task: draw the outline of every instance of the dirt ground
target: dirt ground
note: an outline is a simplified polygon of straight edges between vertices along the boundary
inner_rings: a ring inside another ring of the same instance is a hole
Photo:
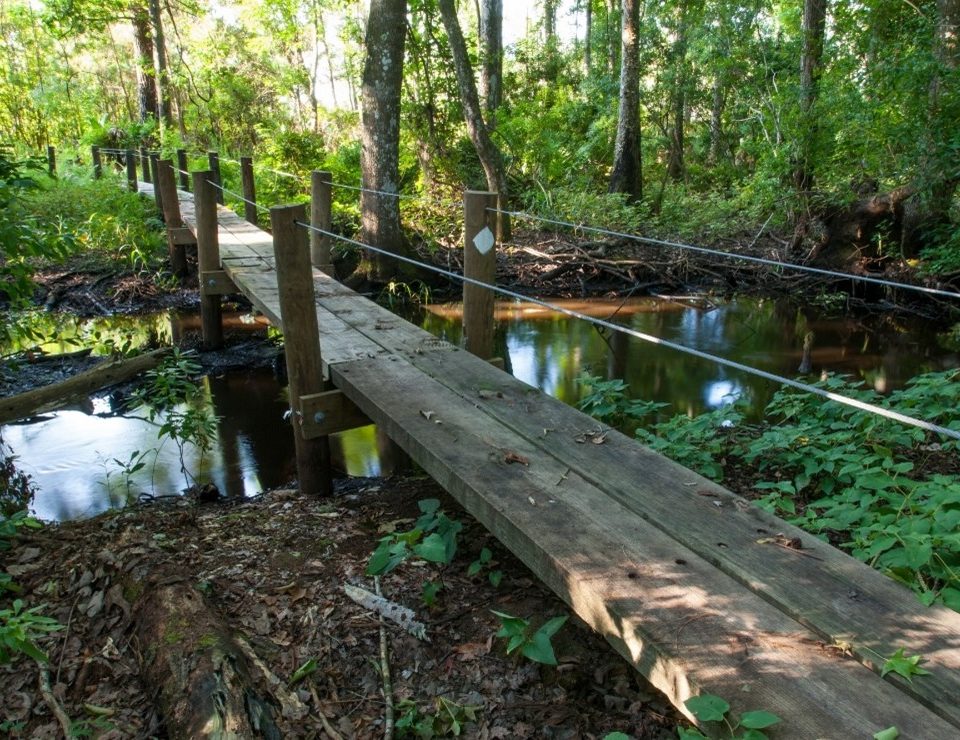
[[[178,497],[136,506],[85,521],[48,526],[19,540],[1,558],[23,590],[17,595],[66,627],[38,641],[50,659],[45,668],[53,695],[74,724],[74,732],[103,738],[168,736],[152,699],[157,688],[140,681],[142,656],[134,628],[142,592],[152,573],[172,570],[197,586],[230,627],[243,634],[272,674],[285,684],[307,660],[316,660],[316,670],[292,687],[305,706],[303,717],[276,717],[283,737],[382,737],[385,711],[377,616],[346,596],[345,583],[374,589],[364,570],[379,537],[411,528],[421,499],[440,498],[444,512],[464,524],[455,561],[444,567],[410,560],[382,578],[383,596],[411,609],[426,626],[426,640],[419,640],[391,621],[385,624],[397,722],[414,710],[418,721],[435,715],[436,736],[452,736],[451,715],[462,723],[461,736],[485,738],[600,738],[617,730],[635,738],[673,738],[680,718],[673,708],[598,636],[573,616],[553,639],[559,665],[553,668],[507,654],[494,610],[529,619],[534,626],[570,611],[428,478],[408,477],[400,479],[342,479],[332,500],[304,499],[292,490],[273,491],[254,499],[205,504]],[[64,731],[39,690],[41,665],[24,655],[0,670],[1,720],[13,737],[58,738]],[[421,593],[428,580],[442,585],[434,604],[426,607]],[[485,547],[493,557],[476,576],[467,571]],[[488,574],[501,571],[503,580],[494,588]],[[257,687],[270,696],[269,680]]]

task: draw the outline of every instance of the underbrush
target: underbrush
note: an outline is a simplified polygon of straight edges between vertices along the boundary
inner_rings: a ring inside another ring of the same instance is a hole
[[[59,235],[62,241],[70,243],[70,254],[80,269],[141,273],[156,271],[161,265],[166,249],[162,226],[153,203],[125,189],[117,179],[108,173],[101,180],[92,180],[69,169],[56,179],[44,182],[23,200],[26,217]]]
[[[737,403],[694,417],[679,414],[662,421],[648,422],[636,431],[638,440],[684,465],[755,500],[759,506],[844,549],[857,558],[911,588],[924,604],[943,603],[960,612],[960,469],[955,462],[960,443],[805,393],[788,389],[777,392],[765,409],[762,422],[748,425]],[[960,369],[917,376],[904,388],[884,397],[852,380],[832,376],[816,384],[823,389],[904,413],[960,432]],[[580,406],[600,419],[621,425],[636,425],[662,405],[629,400],[623,383],[587,376],[580,380],[590,389]]]

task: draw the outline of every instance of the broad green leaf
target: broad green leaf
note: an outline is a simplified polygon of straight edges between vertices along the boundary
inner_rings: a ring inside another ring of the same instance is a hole
[[[729,710],[730,706],[725,700],[718,696],[707,694],[703,694],[692,698],[684,702],[685,706],[695,717],[701,721],[722,721]]]
[[[537,630],[537,634],[541,633],[545,635],[549,638],[553,636],[563,625],[568,620],[568,616],[561,616],[559,617],[555,617],[549,620]]]
[[[604,736],[603,740],[631,740],[627,734],[617,731],[619,732],[611,732]]]
[[[536,632],[530,641],[523,645],[522,654],[531,660],[548,665],[557,665],[557,661],[554,652],[549,636],[540,631]]]
[[[695,729],[689,729],[678,727],[677,730],[679,740],[708,740],[707,737],[697,730]]]
[[[318,667],[317,661],[312,658],[302,664],[292,675],[288,683],[288,686],[292,686],[298,683],[316,671]]]
[[[444,563],[447,562],[447,544],[441,536],[436,533],[432,533],[425,538],[423,542],[413,547],[414,553],[419,557],[430,562]]]
[[[923,659],[921,655],[915,655],[907,658],[904,653],[905,648],[900,648],[892,656],[887,659],[882,668],[881,673],[881,677],[886,676],[888,673],[893,672],[905,678],[908,682],[912,683],[912,677],[917,676],[930,675],[930,672],[920,667],[919,664]]]

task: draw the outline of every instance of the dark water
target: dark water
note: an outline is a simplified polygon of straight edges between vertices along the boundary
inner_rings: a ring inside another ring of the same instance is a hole
[[[918,373],[960,365],[960,357],[938,345],[937,333],[949,329],[918,321],[903,323],[890,318],[827,320],[787,303],[744,299],[718,304],[695,300],[642,299],[628,301],[570,301],[565,306],[627,325],[632,328],[775,373],[794,376],[802,358],[804,337],[813,331],[812,372],[835,371],[851,374],[884,393],[898,387]],[[693,414],[742,398],[758,414],[777,388],[773,383],[620,335],[605,336],[587,324],[525,304],[502,304],[498,309],[498,351],[516,377],[569,403],[576,403],[583,389],[576,379],[584,372],[608,378],[626,378],[635,397],[671,403],[670,412]],[[166,494],[186,487],[175,446],[159,445],[155,426],[141,419],[111,415],[107,398],[96,402],[93,413],[69,409],[31,423],[2,426],[0,434],[18,456],[20,466],[40,487],[33,506],[37,517],[52,520],[82,518],[122,504],[141,492]],[[202,459],[188,447],[185,459],[187,468],[228,495],[248,495],[289,482],[295,474],[291,428],[281,419],[287,407],[283,390],[269,370],[236,372],[204,379],[204,390],[218,421],[216,446]],[[66,323],[58,327],[62,337],[75,336],[77,344],[175,341],[196,328],[196,318],[165,314],[156,316]],[[368,427],[337,435],[332,441],[336,467],[352,475],[378,475],[381,471],[376,429]],[[428,307],[415,317],[425,329],[454,343],[460,342],[459,305]],[[123,475],[123,464],[143,452],[146,466],[131,478]],[[264,333],[264,327],[243,317],[230,317],[232,328]],[[62,341],[60,350],[75,349],[76,343]]]

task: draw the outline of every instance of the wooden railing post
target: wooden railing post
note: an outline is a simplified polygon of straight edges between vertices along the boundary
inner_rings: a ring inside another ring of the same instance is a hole
[[[328,496],[332,494],[332,477],[328,437],[304,438],[301,426],[301,397],[324,390],[315,295],[305,229],[294,222],[306,222],[304,205],[276,206],[270,209],[284,345],[289,382],[289,393],[294,430],[299,488],[301,493]]]
[[[131,149],[127,149],[125,155],[125,159],[128,187],[131,192],[138,192],[137,166],[135,150]]]
[[[332,224],[331,214],[332,210],[332,173],[327,171],[320,171],[314,170],[311,174],[311,226],[330,232]],[[328,275],[335,276],[331,258],[331,241],[329,236],[310,230],[310,253],[313,266]]]
[[[495,283],[496,265],[496,240],[494,232],[497,223],[496,216],[487,209],[495,207],[497,200],[496,194],[487,192],[466,191],[464,195],[464,276],[488,284]],[[490,289],[465,282],[463,290],[463,328],[466,350],[485,360],[491,359],[494,349],[494,293]]]
[[[173,168],[171,159],[158,160],[157,182],[153,185],[161,194],[161,201],[165,221],[167,229],[168,249],[171,271],[176,277],[184,277],[188,272],[185,247],[182,237],[184,231]]]
[[[223,206],[224,203],[224,195],[222,189],[222,181],[219,157],[218,152],[209,150],[208,155],[209,169],[212,174],[211,182],[215,184],[215,191],[216,201]]]
[[[150,152],[148,158],[150,177],[149,181],[153,183],[154,198],[158,211],[162,214],[164,213],[161,190],[159,186],[159,152]]]
[[[139,155],[142,173],[144,182],[152,183],[149,153],[147,147],[139,147]]]
[[[181,148],[176,150],[177,158],[177,166],[179,170],[179,178],[180,188],[185,191],[190,191],[190,176],[188,173],[188,163],[186,150]]]
[[[95,145],[91,147],[93,174],[94,179],[100,179],[102,176],[102,165],[100,147]]]
[[[53,178],[56,174],[56,151],[54,146],[48,144],[47,149],[48,173]]]
[[[256,205],[256,194],[252,157],[240,157],[241,171],[242,193],[245,200],[244,207],[245,220],[254,225],[258,225],[258,213]]]
[[[218,237],[217,205],[214,189],[211,183],[213,172],[209,171],[196,171],[192,173],[196,223],[195,230],[198,252],[198,264],[201,312],[202,337],[204,349],[220,348],[223,344],[222,315],[220,294],[209,291],[212,273],[221,270]]]

